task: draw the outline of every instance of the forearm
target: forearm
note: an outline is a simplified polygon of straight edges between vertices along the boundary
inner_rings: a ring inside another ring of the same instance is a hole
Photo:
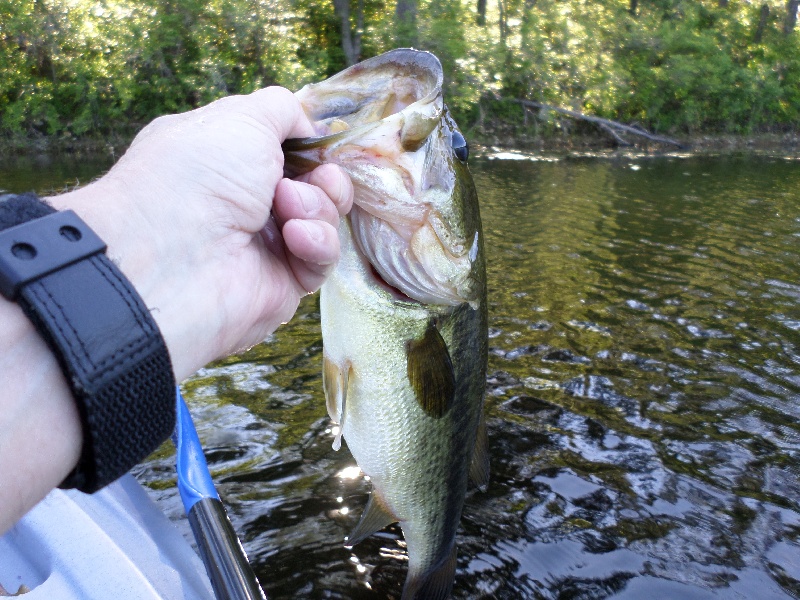
[[[131,191],[112,173],[93,183],[69,193],[45,199],[58,210],[72,210],[108,244],[106,254],[132,284],[142,299],[159,328],[168,348],[176,380],[180,382],[205,364],[223,353],[215,344],[221,324],[215,321],[210,304],[217,301],[211,294],[213,287],[206,282],[201,294],[195,287],[193,279],[201,279],[200,271],[192,266],[203,259],[190,260],[185,249],[178,244],[181,237],[177,231],[172,239],[153,230],[160,224],[148,223],[146,215],[136,208],[136,199]],[[151,188],[145,190],[167,205],[175,199],[164,194],[159,198],[159,190]]]
[[[76,407],[67,383],[53,354],[18,305],[0,297],[0,414],[0,514],[0,534],[7,529],[64,479],[77,463],[82,448],[82,433]]]

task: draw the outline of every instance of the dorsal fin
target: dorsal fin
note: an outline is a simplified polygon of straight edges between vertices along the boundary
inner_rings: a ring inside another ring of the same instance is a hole
[[[441,418],[453,404],[455,389],[455,378],[452,363],[447,346],[432,319],[421,339],[408,341],[406,345],[407,365],[407,375],[419,403],[425,413],[434,418]]]
[[[477,435],[469,472],[470,480],[483,492],[488,486],[490,471],[487,432],[485,414],[482,413],[480,419]]]
[[[348,360],[343,370],[323,352],[323,386],[328,413],[331,419],[339,425],[339,431],[333,442],[333,449],[337,451],[341,448],[341,440],[344,424],[347,393],[352,367]]]
[[[373,490],[370,496],[363,514],[358,524],[348,537],[345,544],[346,547],[352,547],[359,543],[374,533],[393,523],[399,521],[384,504]]]

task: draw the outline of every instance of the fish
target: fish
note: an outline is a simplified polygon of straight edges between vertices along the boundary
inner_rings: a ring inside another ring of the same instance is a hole
[[[340,260],[319,291],[323,352],[322,380],[328,413],[340,429],[332,445],[338,450],[343,439],[372,488],[364,513],[344,545],[351,547],[390,524],[399,523],[408,551],[408,569],[401,600],[443,600],[451,595],[456,571],[456,537],[470,480],[485,489],[489,475],[484,408],[488,346],[486,268],[478,195],[467,164],[469,147],[443,101],[443,71],[440,61],[431,53],[409,49],[397,49],[356,64],[324,81],[303,87],[295,93],[316,131],[313,137],[284,142],[285,174],[294,177],[327,162],[343,166],[354,184],[354,207],[339,224]]]

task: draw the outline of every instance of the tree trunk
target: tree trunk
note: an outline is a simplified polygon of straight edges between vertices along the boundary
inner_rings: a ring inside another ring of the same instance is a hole
[[[357,12],[356,27],[353,38],[354,38],[354,52],[356,61],[361,60],[361,48],[362,34],[364,30],[364,0],[358,0]]]
[[[340,20],[340,26],[342,43],[342,47],[348,67],[357,63],[360,57],[361,45],[361,34],[363,27],[363,0],[359,0],[356,18],[357,22],[355,32],[352,28],[350,10],[350,0],[333,0],[334,8],[335,12]]]
[[[622,145],[631,145],[620,137],[618,131],[622,131],[632,134],[641,136],[653,141],[677,146],[679,148],[685,147],[681,142],[668,138],[651,134],[639,127],[635,127],[627,125],[611,120],[585,114],[575,111],[546,104],[523,99],[514,100],[524,106],[548,110],[563,114],[575,119],[579,119],[594,123],[613,135],[616,141]]]
[[[531,18],[531,13],[536,4],[537,0],[525,0],[522,17],[521,21],[523,26],[522,28],[524,31],[530,22]]]
[[[718,0],[718,6],[721,8],[727,8],[728,4],[728,0]]]
[[[754,43],[758,44],[761,43],[768,19],[770,10],[768,4],[762,4],[760,11],[760,16],[758,25],[755,34],[754,39]]]
[[[638,0],[630,0],[630,3],[629,12],[632,16],[636,16],[638,3]]]
[[[477,11],[476,24],[480,26],[485,26],[486,22],[486,16],[487,0],[477,0]]]
[[[416,21],[417,11],[417,0],[397,0],[395,15],[396,29],[396,42],[399,47],[413,47],[417,45],[418,38]]]
[[[505,48],[506,44],[507,24],[507,19],[505,7],[505,0],[498,0],[499,20],[499,27],[500,39],[502,47]]]
[[[797,21],[798,6],[800,6],[800,0],[787,0],[787,11],[786,20],[784,26],[784,35],[790,35],[794,31]]]

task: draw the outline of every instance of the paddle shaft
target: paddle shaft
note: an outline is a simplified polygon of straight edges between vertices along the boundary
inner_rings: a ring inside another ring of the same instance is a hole
[[[188,519],[217,600],[260,600],[266,598],[263,593],[230,521],[221,502],[214,498],[203,498],[194,504],[188,513]]]

